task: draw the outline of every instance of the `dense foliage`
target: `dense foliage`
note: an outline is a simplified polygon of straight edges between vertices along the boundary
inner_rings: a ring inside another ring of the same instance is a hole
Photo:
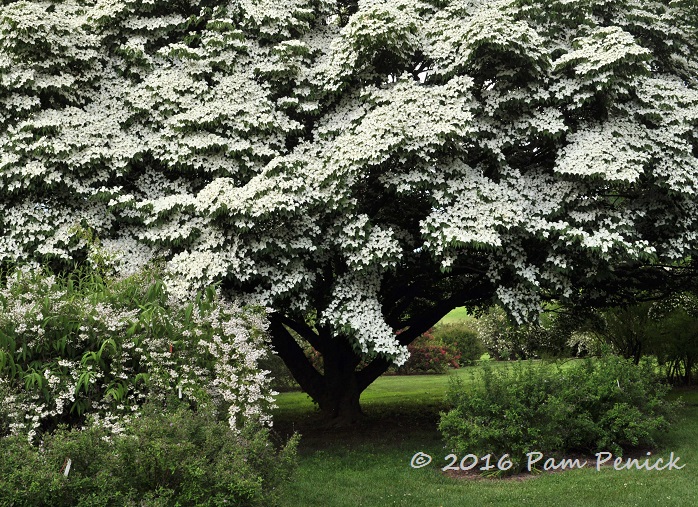
[[[508,453],[513,465],[511,472],[521,470],[526,464],[526,453],[535,451],[550,455],[564,456],[574,452],[592,455],[596,452],[611,452],[617,455],[633,447],[653,445],[660,431],[667,425],[673,406],[664,399],[669,387],[660,382],[655,363],[646,361],[637,366],[630,360],[614,356],[604,356],[598,359],[590,359],[562,367],[543,364],[516,364],[510,369],[495,370],[485,364],[482,381],[475,389],[465,390],[461,381],[452,383],[448,397],[453,408],[442,415],[439,427],[451,450],[462,455],[473,453],[483,456],[488,453],[498,457]]]
[[[637,363],[645,356],[655,356],[663,368],[667,378],[672,384],[691,384],[698,362],[698,300],[694,292],[682,292],[654,301],[640,302],[602,309],[581,311],[566,308],[555,320],[552,327],[546,330],[554,342],[566,341],[575,352],[598,354],[604,347]]]
[[[396,369],[397,374],[445,373],[447,369],[459,366],[459,353],[452,347],[443,343],[435,337],[433,329],[425,333],[408,345],[410,355],[407,361]]]
[[[641,357],[654,351],[653,344],[657,342],[659,331],[661,325],[651,316],[654,303],[639,303],[621,307],[609,308],[597,313],[595,321],[590,322],[589,328],[606,343],[610,345],[615,352],[627,358],[632,358],[635,363],[639,362]]]
[[[473,322],[456,322],[454,323],[441,324],[433,329],[433,334],[436,340],[452,350],[457,356],[458,364],[462,366],[470,365],[479,360],[486,351],[479,334],[477,325]]]
[[[283,361],[277,354],[269,354],[266,358],[262,359],[259,363],[260,368],[269,372],[270,381],[270,385],[273,390],[277,392],[282,392],[295,391],[301,389],[295,380]]]
[[[653,345],[653,352],[665,367],[667,377],[670,382],[675,383],[691,384],[698,366],[698,296],[694,293],[681,293],[655,305],[652,310],[652,317],[660,320],[660,324],[655,327],[656,336]]]
[[[500,360],[531,359],[529,358],[539,357],[538,353],[542,347],[546,337],[546,329],[536,324],[527,324],[517,325],[510,320],[505,312],[501,307],[496,306],[491,308],[478,319],[476,325],[479,337],[488,353],[493,359]]]
[[[271,445],[268,430],[250,426],[238,433],[205,411],[193,412],[187,408],[163,410],[162,406],[146,405],[141,416],[127,423],[123,433],[115,436],[101,425],[92,425],[83,430],[62,428],[44,438],[40,447],[33,446],[19,436],[0,438],[0,505],[20,507],[72,507],[78,505],[121,507],[152,506],[167,507],[184,506],[219,507],[224,505],[265,507],[276,504],[279,486],[288,480],[295,467],[296,437],[278,450]],[[63,475],[69,460],[68,476]]]
[[[121,431],[123,423],[135,414],[145,399],[162,400],[174,395],[198,409],[208,405],[235,430],[248,422],[269,422],[269,407],[272,401],[267,371],[259,369],[258,361],[266,356],[263,316],[226,302],[211,287],[188,302],[171,298],[156,272],[145,272],[118,280],[105,279],[91,271],[59,277],[40,269],[28,267],[8,274],[0,294],[0,434],[22,433],[32,438],[39,432],[52,429],[59,423],[78,425],[89,415],[115,432]]]
[[[407,346],[453,307],[499,301],[517,321],[535,319],[545,298],[602,301],[618,291],[646,288],[664,290],[682,262],[696,254],[698,167],[698,8],[693,0],[476,0],[467,2],[435,0],[115,1],[110,0],[10,1],[0,3],[0,265],[35,259],[61,266],[91,255],[84,231],[91,231],[116,258],[116,268],[131,272],[153,257],[163,257],[181,282],[180,293],[221,280],[223,288],[273,308],[271,331],[276,348],[305,390],[326,410],[337,411],[337,399],[353,399],[390,365],[407,361]],[[288,330],[290,326],[324,355],[324,377],[310,366]],[[641,269],[661,263],[671,269]],[[359,373],[355,366],[373,360]]]

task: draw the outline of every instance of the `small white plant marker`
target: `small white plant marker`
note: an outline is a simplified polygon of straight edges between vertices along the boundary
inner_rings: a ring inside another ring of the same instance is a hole
[[[181,386],[182,385],[178,386],[178,395],[179,399],[182,399],[182,390]]]
[[[71,466],[72,462],[70,458],[68,458],[66,462],[66,464],[64,472],[64,476],[68,476]]]

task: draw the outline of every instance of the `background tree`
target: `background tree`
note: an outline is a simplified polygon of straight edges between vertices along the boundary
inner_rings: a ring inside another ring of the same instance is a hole
[[[597,323],[597,327],[592,331],[612,347],[614,351],[626,358],[633,360],[634,364],[638,364],[642,356],[650,353],[654,350],[653,345],[659,335],[659,324],[652,316],[653,302],[643,302],[637,304],[607,309],[601,313]]]
[[[478,334],[490,356],[497,360],[505,360],[530,359],[538,356],[541,349],[545,346],[547,341],[546,337],[547,329],[541,326],[528,324],[520,325],[511,322],[501,307],[493,306],[477,320]]]
[[[667,379],[673,383],[691,384],[698,359],[698,296],[692,292],[676,294],[654,306],[651,313],[652,317],[661,323],[657,331],[657,339],[653,349],[660,363],[665,366]]]
[[[535,320],[543,301],[554,296],[568,303],[608,301],[612,294],[677,287],[676,277],[690,270],[696,247],[698,16],[694,1],[572,0],[417,1],[241,0],[227,3],[206,0],[148,1],[68,0],[64,2],[2,2],[0,14],[0,264],[40,260],[58,267],[89,256],[91,246],[78,231],[89,230],[123,261],[116,267],[127,272],[155,257],[165,257],[172,275],[169,289],[185,291],[217,279],[226,290],[270,307],[272,343],[299,383],[329,415],[343,422],[359,417],[359,394],[392,363],[405,362],[407,345],[455,306],[500,303],[516,321]],[[293,329],[324,356],[324,375],[312,368],[288,330]]]

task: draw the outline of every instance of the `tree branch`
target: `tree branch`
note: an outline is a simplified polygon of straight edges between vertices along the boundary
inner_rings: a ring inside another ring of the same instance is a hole
[[[306,357],[303,351],[294,338],[284,326],[279,313],[273,313],[270,317],[270,333],[272,345],[276,352],[284,361],[289,370],[302,389],[314,399],[319,399],[322,394],[321,389],[323,377],[311,364]]]
[[[438,303],[428,314],[410,319],[404,324],[409,328],[399,334],[397,338],[400,344],[407,345],[436,324],[450,311],[454,308],[461,305],[467,301],[478,299],[485,299],[491,296],[492,292],[491,287],[480,279],[469,288],[450,297]],[[385,372],[391,363],[381,355],[373,360],[357,374],[357,381],[360,393],[364,390],[377,378]]]
[[[325,348],[324,343],[319,337],[305,322],[301,322],[292,319],[280,313],[279,312],[278,317],[281,323],[290,328],[297,333],[303,338],[310,343],[311,346],[321,353],[323,353]]]

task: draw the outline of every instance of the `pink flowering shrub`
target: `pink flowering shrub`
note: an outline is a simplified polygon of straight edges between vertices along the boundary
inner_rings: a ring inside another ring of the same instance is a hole
[[[456,368],[460,367],[458,361],[459,357],[458,353],[452,348],[439,342],[434,336],[432,329],[423,334],[408,346],[410,354],[409,358],[406,363],[397,368],[396,373],[401,374],[440,373],[445,373],[449,367]]]
[[[270,423],[269,410],[273,402],[267,371],[260,370],[257,363],[267,354],[264,344],[265,319],[259,311],[246,310],[224,300],[212,286],[185,302],[170,295],[155,272],[143,272],[120,280],[108,280],[90,271],[59,278],[39,268],[23,268],[10,273],[0,287],[0,390],[5,394],[0,401],[0,434],[26,434],[32,440],[36,433],[52,429],[62,422],[74,426],[83,424],[88,417],[118,433],[123,422],[133,417],[146,398],[163,402],[173,396],[195,407],[208,407],[235,430],[248,422]]]

